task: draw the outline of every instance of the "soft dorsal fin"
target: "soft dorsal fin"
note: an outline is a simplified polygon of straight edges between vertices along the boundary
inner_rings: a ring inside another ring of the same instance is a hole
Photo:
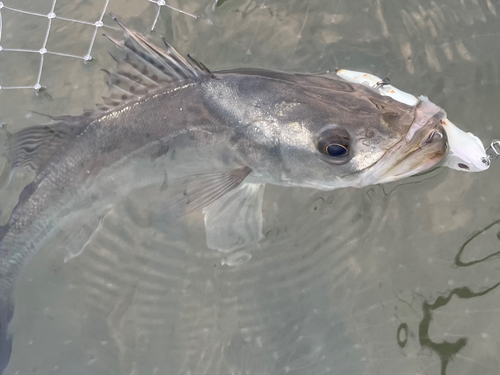
[[[105,70],[109,78],[108,84],[110,91],[109,97],[103,99],[105,105],[97,105],[100,110],[108,110],[121,104],[125,101],[139,97],[145,94],[149,90],[169,85],[175,82],[179,83],[196,80],[212,76],[211,72],[200,62],[188,55],[187,59],[181,55],[163,38],[166,49],[161,49],[151,43],[142,35],[128,28],[115,16],[111,13],[112,17],[122,29],[124,33],[124,41],[120,42],[108,37],[114,43],[124,52],[122,57],[112,56],[117,63],[117,72],[110,72]]]
[[[53,154],[66,142],[75,137],[88,125],[88,121],[81,121],[85,118],[84,116],[78,117],[63,116],[54,119],[62,119],[68,117],[67,121],[60,121],[52,124],[44,125],[38,125],[25,128],[13,134],[8,136],[6,151],[4,155],[11,164],[11,168],[18,167],[26,167],[34,171],[38,171]],[[76,122],[79,118],[80,122]]]

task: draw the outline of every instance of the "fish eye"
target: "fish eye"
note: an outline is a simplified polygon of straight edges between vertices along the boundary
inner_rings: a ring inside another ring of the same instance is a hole
[[[325,153],[332,157],[336,157],[337,158],[346,156],[348,152],[348,149],[342,145],[334,143],[333,144],[327,145],[325,151]]]
[[[350,137],[347,131],[343,128],[337,125],[329,125],[320,131],[317,136],[317,149],[323,156],[324,161],[335,164],[343,164],[348,162],[352,153],[350,150]]]

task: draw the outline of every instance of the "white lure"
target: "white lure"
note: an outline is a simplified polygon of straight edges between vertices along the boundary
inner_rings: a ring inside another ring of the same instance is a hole
[[[418,98],[410,94],[398,89],[390,84],[385,82],[380,78],[371,74],[360,72],[342,69],[337,71],[338,76],[349,82],[367,85],[367,86],[377,90],[381,95],[390,97],[409,106],[416,106],[419,102]]]
[[[464,171],[477,172],[483,171],[489,168],[489,164],[483,162],[487,157],[484,146],[479,138],[471,133],[466,133],[457,127],[447,119],[443,119],[443,126],[447,134],[449,147],[448,155],[445,160],[443,165],[453,169]]]
[[[449,147],[448,154],[443,163],[443,166],[462,171],[476,172],[483,171],[489,168],[489,164],[484,162],[488,158],[482,142],[476,136],[471,133],[463,131],[454,125],[452,122],[445,118],[442,122],[443,127],[446,132]],[[349,82],[362,84],[378,91],[381,95],[390,97],[395,100],[410,106],[416,106],[423,100],[428,100],[424,97],[418,98],[395,87],[378,77],[368,73],[341,69],[336,72],[338,76]]]

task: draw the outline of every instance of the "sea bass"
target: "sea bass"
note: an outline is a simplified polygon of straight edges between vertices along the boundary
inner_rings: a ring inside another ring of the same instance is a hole
[[[358,187],[398,180],[427,170],[441,163],[455,169],[477,171],[486,169],[484,147],[477,138],[458,129],[448,120],[443,110],[423,97],[418,98],[398,90],[387,81],[369,74],[344,70],[322,75],[293,74],[257,69],[243,69],[213,72],[189,55],[185,59],[166,42],[165,50],[154,46],[143,36],[129,29],[117,20],[124,32],[124,42],[112,41],[120,47],[116,72],[106,71],[111,94],[98,109],[77,117],[67,116],[54,117],[51,124],[30,127],[10,136],[6,155],[13,169],[26,168],[36,173],[33,181],[24,188],[7,224],[0,228],[0,374],[7,367],[12,348],[13,290],[22,268],[48,241],[63,229],[74,234],[72,246],[81,248],[96,229],[102,216],[129,193],[148,186],[158,186],[158,192],[167,196],[162,208],[174,219],[191,211],[203,209],[208,247],[227,252],[245,243],[259,240],[261,235],[263,186],[267,184],[307,187],[324,190],[346,187]]]

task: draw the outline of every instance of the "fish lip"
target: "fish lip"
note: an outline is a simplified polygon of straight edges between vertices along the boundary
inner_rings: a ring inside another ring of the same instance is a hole
[[[440,125],[429,128],[422,129],[422,133],[415,133],[423,136],[413,137],[410,142],[403,144],[388,157],[392,158],[399,153],[403,156],[398,158],[394,164],[389,163],[389,167],[380,176],[380,183],[394,181],[426,171],[439,163],[446,157],[448,149],[446,134]],[[442,138],[433,144],[426,145],[426,138],[436,130],[439,131]],[[417,145],[414,144],[416,141]]]
[[[405,135],[380,158],[375,164],[370,167],[367,175],[360,183],[361,186],[372,184],[384,183],[394,181],[417,174],[430,169],[438,164],[446,157],[448,150],[447,134],[443,126],[442,120],[446,118],[446,112],[441,108],[429,101],[424,97],[420,97],[421,101],[417,106],[415,118],[412,124]],[[424,147],[426,141],[430,134],[437,130],[441,135],[441,139]]]

